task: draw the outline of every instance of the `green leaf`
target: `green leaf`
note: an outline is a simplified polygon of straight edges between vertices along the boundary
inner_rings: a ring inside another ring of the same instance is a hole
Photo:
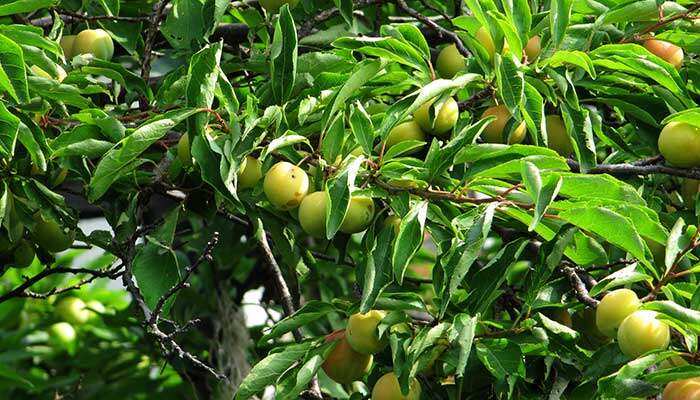
[[[544,185],[539,169],[533,164],[525,161],[522,165],[522,171],[523,181],[529,193],[535,204],[534,217],[528,228],[528,231],[533,231],[545,213],[549,206],[556,197],[562,185],[562,177],[548,179]]]
[[[27,102],[29,98],[27,78],[24,59],[22,50],[20,46],[12,40],[4,35],[0,35],[0,89],[6,91],[16,102],[21,103]]]
[[[421,246],[423,242],[423,235],[428,209],[428,201],[422,201],[417,203],[411,208],[406,216],[402,218],[392,255],[392,265],[394,278],[400,285],[403,281],[405,271],[411,259]]]
[[[0,102],[0,155],[9,158],[14,155],[20,124],[20,120],[8,110],[3,102]]]
[[[357,141],[362,147],[364,154],[371,154],[373,149],[375,130],[374,126],[369,115],[365,110],[361,103],[358,101],[355,106],[351,107],[349,122],[351,130],[353,133]]]
[[[496,80],[500,90],[499,92],[504,103],[508,108],[513,116],[519,116],[519,108],[522,103],[524,94],[524,75],[519,69],[513,56],[507,55],[503,57],[497,56]]]
[[[139,248],[134,258],[132,266],[134,276],[146,303],[152,309],[155,307],[161,297],[177,283],[180,278],[180,273],[175,253],[169,248],[163,246],[155,241],[149,240],[146,244]],[[171,297],[166,304],[165,311],[172,303],[175,297]]]
[[[581,68],[589,74],[594,80],[596,77],[596,72],[592,61],[589,56],[585,52],[574,50],[575,51],[559,50],[550,57],[544,60],[541,65],[544,66],[558,67],[562,65],[569,64],[577,66]]]
[[[623,22],[648,21],[655,20],[659,17],[659,9],[660,3],[656,0],[636,0],[624,2],[609,9],[603,16],[602,23],[613,24]],[[675,11],[686,10],[678,4],[664,2],[661,6],[664,10],[663,17],[669,17],[673,15]],[[674,6],[674,10],[667,6],[671,4]]]
[[[5,0],[0,5],[0,16],[6,16],[15,14],[28,13],[38,10],[54,6],[59,2],[55,0]]]
[[[552,0],[549,14],[552,48],[557,49],[562,42],[569,24],[573,2],[572,0]]]
[[[515,375],[521,377],[525,377],[525,366],[523,357],[519,346],[515,343],[506,339],[489,339],[476,342],[476,353],[478,358],[486,368],[497,380],[501,381],[505,380],[508,375]]]
[[[454,330],[452,331],[458,333],[454,339],[459,347],[459,354],[455,373],[459,377],[463,377],[471,351],[472,346],[478,321],[478,316],[471,316],[461,313],[455,316],[453,322]]]
[[[296,76],[298,52],[297,45],[297,37],[295,24],[288,5],[285,4],[280,10],[279,17],[276,22],[273,40],[270,50],[271,63],[270,70],[272,89],[275,98],[280,105],[287,101],[292,92],[294,85]]]
[[[365,60],[358,63],[351,76],[346,80],[344,84],[336,94],[330,107],[326,107],[323,118],[323,130],[325,131],[331,121],[331,117],[335,117],[337,112],[357,91],[377,74],[382,69],[382,63],[377,60]]]
[[[258,343],[262,344],[270,340],[281,336],[296,329],[304,326],[321,318],[326,317],[329,313],[337,311],[332,304],[320,301],[310,301],[297,311],[293,315],[286,317],[278,322],[261,337]]]
[[[326,185],[327,187],[327,197],[328,205],[326,208],[326,234],[328,239],[333,238],[341,226],[350,203],[351,194],[358,171],[364,160],[364,157],[357,157],[348,164],[338,174],[335,179],[329,180]]]
[[[362,288],[362,294],[359,312],[365,313],[371,310],[384,289],[392,282],[391,256],[394,243],[393,238],[393,226],[385,226],[376,237],[372,236],[371,246],[366,253],[366,262],[364,266],[364,272],[361,280]],[[368,231],[368,235],[374,232],[375,231]]]
[[[219,64],[222,52],[222,46],[219,42],[218,44],[208,45],[191,57],[188,70],[188,81],[186,89],[186,103],[188,107],[204,108],[209,109],[214,101],[216,84],[219,74]],[[187,129],[191,142],[197,136],[201,136],[209,118],[208,113],[193,114],[187,121]]]

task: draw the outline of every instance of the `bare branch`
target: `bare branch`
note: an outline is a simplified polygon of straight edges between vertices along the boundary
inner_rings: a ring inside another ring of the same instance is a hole
[[[600,164],[585,172],[589,174],[607,174],[619,176],[622,175],[640,175],[663,174],[674,176],[696,179],[700,179],[700,168],[693,168],[687,169],[671,167],[659,164],[664,158],[660,156],[656,156],[648,159],[643,159],[633,163],[613,164]],[[567,160],[569,167],[575,172],[580,172],[580,166],[575,160]]]
[[[410,15],[435,31],[441,37],[447,37],[453,42],[460,53],[465,57],[469,57],[472,55],[465,46],[457,34],[439,25],[431,19],[420,13],[414,9],[408,6],[405,0],[396,0],[397,6]]]
[[[592,298],[589,294],[585,284],[578,275],[575,268],[568,265],[564,265],[560,267],[561,272],[568,278],[577,299],[587,306],[595,308],[600,302],[596,299]]]

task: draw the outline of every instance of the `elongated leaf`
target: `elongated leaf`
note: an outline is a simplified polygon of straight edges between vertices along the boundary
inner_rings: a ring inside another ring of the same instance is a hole
[[[270,73],[272,81],[272,90],[279,105],[283,103],[290,97],[295,83],[298,56],[296,27],[288,5],[284,4],[280,11],[278,20],[275,25],[275,29],[271,51],[271,66]]]
[[[358,171],[365,158],[361,156],[354,159],[338,174],[336,178],[327,183],[327,197],[328,205],[326,208],[326,233],[328,240],[334,237],[341,225],[349,207],[351,194]]]
[[[428,201],[423,201],[415,204],[401,222],[399,231],[393,251],[392,258],[392,266],[395,279],[400,285],[403,281],[405,271],[411,259],[423,243],[423,235],[428,209]]]

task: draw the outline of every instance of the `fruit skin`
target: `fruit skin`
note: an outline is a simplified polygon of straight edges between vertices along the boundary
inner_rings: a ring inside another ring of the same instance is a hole
[[[374,201],[371,198],[358,196],[352,196],[350,202],[348,209],[339,229],[342,232],[351,234],[363,231],[368,227],[374,217],[375,209]]]
[[[33,236],[35,243],[44,249],[50,252],[55,253],[65,250],[71,246],[74,240],[75,232],[71,231],[66,231],[58,224],[56,222],[44,220],[38,213],[35,217],[36,224],[33,232]]]
[[[251,156],[247,156],[243,165],[238,174],[238,188],[241,189],[251,188],[255,186],[257,182],[261,179],[262,175],[262,163],[256,158]]]
[[[529,39],[524,49],[524,52],[527,57],[528,61],[532,61],[536,59],[539,55],[541,50],[541,38],[536,35]]]
[[[700,192],[700,180],[685,178],[681,185],[680,193],[685,203],[686,207],[693,209],[695,204],[695,198],[697,193]]]
[[[618,330],[617,337],[618,343],[621,351],[630,357],[635,358],[649,351],[666,349],[670,342],[670,330],[667,324],[660,320],[656,319],[657,313],[649,310],[638,310],[631,314],[623,321]]]
[[[345,338],[345,331],[341,330],[333,333],[326,338],[326,341],[338,341],[336,345],[327,356],[322,366],[325,373],[336,382],[342,384],[349,384],[355,381],[361,380],[364,375],[370,370],[373,359],[372,355],[361,354],[353,350]]]
[[[506,273],[506,280],[508,285],[515,286],[522,286],[528,273],[530,269],[530,263],[526,261],[519,261],[512,264],[508,269]]]
[[[476,31],[475,37],[480,44],[485,48],[491,60],[493,59],[496,52],[495,45],[490,33],[486,28],[482,26]]]
[[[32,243],[26,240],[21,240],[17,245],[14,250],[13,255],[13,262],[12,266],[16,268],[24,268],[30,266],[34,260],[35,256],[35,251],[34,247]]]
[[[69,350],[73,347],[77,335],[73,326],[66,322],[60,322],[52,325],[48,328],[49,342],[51,346],[58,349]]]
[[[60,46],[62,47],[64,55],[68,60],[72,59],[75,55],[74,48],[74,43],[77,35],[63,35],[60,41]]]
[[[107,61],[111,61],[114,51],[114,47],[113,40],[107,32],[101,29],[87,29],[80,32],[75,38],[73,45],[73,50],[75,54],[91,54],[95,57]]]
[[[306,195],[309,189],[309,180],[305,171],[298,167],[286,161],[275,163],[267,173],[264,179],[264,191],[269,202],[278,209],[283,210],[289,210],[298,207],[302,200]]]
[[[380,340],[377,329],[378,325],[386,315],[383,311],[376,310],[372,310],[364,314],[357,313],[351,316],[348,320],[346,331],[346,337],[349,343],[354,350],[362,354],[372,354],[380,352],[387,344],[386,337]]]
[[[440,52],[436,60],[436,70],[441,78],[451,79],[458,73],[466,69],[466,58],[460,53],[455,44],[453,44],[443,48]]]
[[[90,315],[89,320],[94,320],[99,319],[99,317],[107,311],[104,305],[100,302],[96,300],[90,300],[85,303],[85,308],[89,311]]]
[[[627,289],[617,289],[607,294],[601,301],[596,309],[596,326],[602,333],[609,337],[615,337],[616,331],[624,319],[635,311],[640,307],[641,302],[634,291]]]
[[[299,209],[299,221],[304,231],[313,236],[325,238],[326,234],[326,215],[327,201],[325,191],[319,191],[307,195],[301,202]]]
[[[423,132],[418,123],[412,120],[397,125],[391,130],[385,142],[385,147],[388,149],[395,145],[404,141],[412,140],[421,141],[425,141],[426,139],[425,133]],[[418,151],[416,148],[413,152]]]
[[[405,396],[401,393],[401,389],[396,375],[394,372],[390,372],[379,378],[372,389],[372,393],[371,400],[419,400],[421,393],[421,387],[419,382],[414,378],[412,382],[409,385],[409,391]]]
[[[644,42],[644,47],[652,53],[666,61],[678,69],[682,66],[684,55],[682,48],[668,42],[655,39],[649,39]]]
[[[700,400],[700,377],[691,378],[669,382],[666,386],[663,392],[663,400]]]
[[[457,102],[452,98],[448,98],[444,103],[435,117],[434,128],[428,111],[434,102],[434,100],[425,103],[416,110],[413,116],[415,120],[423,131],[437,136],[441,136],[450,132],[455,125],[459,117],[459,108]]]
[[[700,128],[684,122],[671,122],[663,128],[658,139],[658,147],[660,152],[668,162],[678,167],[687,168],[696,166],[700,166]]]
[[[579,344],[582,347],[590,350],[594,350],[609,342],[610,338],[602,333],[597,327],[596,322],[596,310],[592,308],[586,308],[586,309],[575,312],[572,317],[572,328],[579,332],[581,334]]]
[[[87,308],[85,303],[81,299],[74,297],[66,297],[59,302],[56,306],[55,311],[59,318],[72,324],[82,324],[88,321],[91,315],[91,311]]]
[[[298,4],[299,0],[259,0],[259,4],[268,12],[273,13],[277,13],[283,4],[288,4],[291,10]]]
[[[494,116],[497,118],[486,126],[482,134],[482,138],[489,143],[504,143],[502,138],[503,132],[510,118],[512,117],[509,111],[505,105],[499,105],[486,109],[481,116],[481,120],[489,116]],[[526,132],[526,125],[524,121],[515,128],[510,137],[508,144],[515,144],[520,143],[524,140]]]
[[[565,125],[563,119],[557,115],[547,115],[545,118],[548,141],[548,147],[565,157],[569,156],[573,151],[572,145],[568,137]]]
[[[179,159],[183,165],[188,166],[192,165],[192,161],[190,149],[190,143],[188,134],[184,133],[180,138],[177,145],[177,155]]]

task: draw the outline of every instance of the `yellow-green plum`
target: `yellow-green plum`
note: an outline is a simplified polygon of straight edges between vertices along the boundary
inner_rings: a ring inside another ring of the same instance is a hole
[[[700,377],[695,377],[686,379],[669,382],[664,389],[663,394],[663,400],[700,400]]]
[[[404,395],[401,391],[397,376],[394,372],[389,372],[378,379],[372,390],[371,400],[420,400],[421,394],[421,386],[417,379],[414,378],[409,385],[409,389],[408,393]]]
[[[492,115],[497,118],[486,126],[482,134],[482,139],[489,143],[504,143],[503,133],[507,124],[512,117],[511,113],[505,105],[498,105],[486,109],[481,116],[481,120]],[[523,120],[514,130],[510,136],[508,144],[515,144],[520,143],[524,140],[526,132],[526,125]]]
[[[90,315],[89,320],[93,320],[97,319],[107,311],[104,305],[100,302],[96,300],[90,300],[85,303],[85,308],[89,311]]]
[[[506,273],[506,280],[508,285],[515,286],[522,286],[529,271],[531,263],[527,261],[519,261],[512,264],[508,269]]]
[[[536,35],[529,39],[524,49],[524,52],[526,56],[528,61],[532,61],[536,59],[539,55],[541,50],[541,38]]]
[[[34,260],[35,256],[35,250],[33,245],[30,241],[26,240],[21,240],[17,245],[14,250],[13,255],[13,261],[12,266],[16,268],[24,268],[30,266]]]
[[[346,328],[346,337],[349,343],[354,350],[362,354],[374,354],[380,352],[387,344],[386,337],[381,339],[377,329],[379,324],[386,314],[382,311],[376,310],[372,310],[364,314],[357,313],[351,316],[348,320]]]
[[[640,307],[641,302],[634,291],[627,289],[618,289],[606,294],[596,308],[596,325],[601,332],[609,337],[615,337],[617,329],[625,318],[634,312]]]
[[[33,232],[33,237],[36,244],[47,251],[55,253],[65,250],[73,244],[75,232],[61,227],[60,225],[53,221],[44,220],[38,213],[34,216],[36,224]]]
[[[486,28],[482,26],[476,31],[475,37],[480,44],[485,48],[490,58],[493,59],[496,52],[495,44],[492,37],[490,33]]]
[[[60,322],[52,325],[48,328],[49,340],[49,344],[53,347],[60,350],[65,350],[69,349],[73,346],[77,336],[74,327],[66,322]]]
[[[87,29],[82,31],[75,37],[73,45],[73,50],[75,54],[91,54],[95,57],[104,60],[109,61],[113,58],[114,48],[113,40],[107,32],[101,29]]]
[[[80,299],[75,297],[66,297],[58,302],[55,309],[56,314],[64,321],[74,324],[82,324],[88,321],[91,313],[84,302]]]
[[[407,121],[397,125],[391,130],[385,142],[386,149],[388,149],[399,143],[410,140],[419,141],[425,141],[426,139],[425,133],[421,129],[419,124],[412,120],[411,121]],[[413,152],[418,151],[416,148]]]
[[[305,171],[298,167],[286,161],[281,161],[272,166],[265,176],[263,184],[264,191],[269,202],[275,207],[280,210],[289,210],[298,207],[304,197],[306,196],[309,189],[309,180]]]
[[[438,136],[444,135],[450,132],[455,125],[459,117],[459,108],[457,103],[454,99],[450,97],[442,104],[434,119],[430,119],[430,109],[434,102],[434,100],[429,101],[420,106],[415,112],[413,116],[415,121],[418,123],[422,131]]]
[[[694,208],[696,195],[700,190],[700,180],[685,178],[682,183],[680,193],[685,203],[686,207],[690,208]]]
[[[440,77],[448,79],[452,78],[460,72],[464,71],[466,68],[466,58],[460,53],[455,44],[453,44],[445,47],[441,50],[436,60],[436,69]]]
[[[361,354],[353,350],[345,338],[345,331],[341,330],[333,333],[326,338],[326,341],[337,341],[336,345],[327,356],[322,366],[325,373],[334,381],[341,384],[349,384],[355,381],[361,380],[364,375],[368,372],[372,365],[373,355]]]
[[[177,145],[177,156],[180,161],[183,165],[188,166],[192,165],[192,161],[190,149],[190,143],[188,133],[183,133],[180,138]]]
[[[304,231],[313,236],[318,237],[326,237],[326,218],[327,206],[326,191],[318,191],[307,195],[301,202],[299,209],[299,221]]]
[[[685,122],[671,122],[663,128],[658,139],[658,147],[660,152],[668,162],[678,167],[687,168],[700,166],[700,128]]]
[[[547,115],[545,119],[547,133],[548,145],[549,148],[554,150],[561,155],[565,157],[569,156],[573,152],[573,148],[568,136],[563,119],[557,115]]]
[[[299,0],[259,0],[259,4],[268,12],[273,13],[277,13],[284,4],[288,4],[290,8],[294,8],[298,4]]]
[[[75,54],[74,49],[74,44],[76,35],[63,35],[60,41],[60,46],[62,47],[64,55],[68,60],[72,59]]]
[[[617,334],[617,340],[621,351],[630,357],[635,358],[649,351],[656,350],[663,350],[667,348],[670,342],[670,330],[668,325],[657,318],[657,313],[650,310],[638,310],[626,317],[619,327]]]
[[[342,232],[351,234],[363,231],[368,227],[374,217],[375,209],[374,201],[370,197],[356,196],[352,196],[349,205],[348,209],[339,229]]]
[[[260,161],[256,158],[251,156],[247,156],[238,174],[238,188],[243,189],[251,188],[255,186],[262,176],[262,165]]]
[[[682,48],[671,43],[665,41],[654,39],[649,39],[644,42],[644,47],[650,52],[666,61],[678,69],[682,66],[684,55]]]

